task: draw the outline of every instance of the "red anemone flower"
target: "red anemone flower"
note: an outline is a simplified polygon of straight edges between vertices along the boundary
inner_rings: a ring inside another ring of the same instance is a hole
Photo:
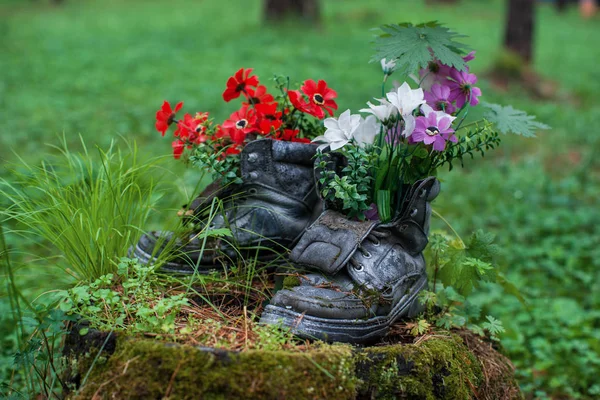
[[[316,114],[320,113],[323,114],[322,110],[318,108],[316,109],[309,103],[304,99],[300,91],[290,90],[292,91],[288,91],[288,96],[289,94],[290,101],[295,108],[302,112],[318,117]]]
[[[206,141],[207,137],[205,134],[206,128],[204,124],[208,118],[208,113],[197,113],[195,117],[190,116],[192,115],[185,113],[183,120],[178,121],[177,129],[174,133],[175,136],[190,143],[200,144]]]
[[[231,114],[230,118],[223,123],[222,126],[223,128],[228,129],[239,130],[245,134],[257,131],[255,126],[257,118],[255,114],[254,110],[248,108],[248,106],[242,106],[241,109]]]
[[[306,138],[298,138],[297,135],[301,132],[297,129],[284,129],[283,132],[277,134],[276,136],[276,140],[277,140],[306,143],[310,143],[310,139]]]
[[[238,145],[231,145],[224,151],[225,156],[231,155],[235,155],[241,153],[242,150],[240,146]]]
[[[282,125],[282,121],[277,119],[273,120],[269,119],[264,119],[260,122],[259,126],[259,130],[261,134],[265,135],[269,135],[275,132],[279,131]]]
[[[228,79],[227,83],[227,87],[223,94],[223,99],[228,102],[235,98],[239,97],[242,92],[246,92],[246,87],[254,86],[255,88],[259,82],[257,76],[250,76],[252,69],[247,69],[241,68],[233,76]]]
[[[185,143],[181,140],[180,141],[179,139],[172,142],[173,154],[175,159],[179,159],[181,156],[183,152],[185,147]]]
[[[321,119],[324,118],[324,109],[331,116],[333,116],[333,110],[339,108],[333,99],[337,97],[337,94],[334,90],[327,87],[327,83],[323,80],[319,80],[316,84],[314,80],[306,80],[301,88],[302,92],[308,97],[309,104],[311,104],[318,115],[312,114]]]
[[[169,127],[174,121],[175,116],[178,111],[182,108],[184,102],[180,102],[175,106],[175,110],[172,110],[171,105],[165,100],[160,110],[157,111],[156,116],[156,122],[155,126],[158,132],[161,132],[162,136],[164,136]]]
[[[273,104],[274,98],[271,94],[267,93],[267,88],[263,85],[259,85],[256,89],[248,88],[245,94],[247,101],[243,102],[244,105],[252,105],[258,109],[257,107],[271,103]]]

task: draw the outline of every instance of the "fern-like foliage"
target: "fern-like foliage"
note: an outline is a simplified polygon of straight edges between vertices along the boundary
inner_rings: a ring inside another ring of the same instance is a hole
[[[512,133],[526,137],[536,137],[535,132],[538,130],[545,130],[551,127],[536,120],[536,116],[532,116],[523,111],[515,109],[511,105],[505,106],[495,104],[482,102],[481,104],[489,110],[485,113],[484,118],[495,125],[497,130],[504,134]]]
[[[434,21],[417,25],[413,25],[409,23],[384,25],[380,27],[382,34],[374,40],[376,53],[372,60],[376,62],[384,58],[388,60],[396,60],[396,69],[410,73],[419,68],[425,68],[431,60],[437,59],[443,64],[452,66],[461,71],[466,68],[466,64],[461,55],[469,50],[467,46],[455,40],[466,36],[454,32]]]
[[[474,158],[475,154],[478,153],[484,156],[486,151],[497,148],[501,141],[497,132],[493,130],[491,124],[487,124],[478,127],[474,130],[469,131],[465,136],[460,137],[456,143],[448,142],[446,150],[438,154],[432,163],[432,171],[447,164],[449,166],[449,170],[453,170],[453,164],[457,159],[463,167],[465,155]]]
[[[213,180],[220,180],[223,186],[232,183],[238,184],[242,182],[239,170],[239,156],[231,155],[222,158],[222,154],[216,152],[208,146],[202,145],[195,149],[194,154],[190,157],[190,161],[195,165],[203,169],[206,169],[211,172],[213,176]]]

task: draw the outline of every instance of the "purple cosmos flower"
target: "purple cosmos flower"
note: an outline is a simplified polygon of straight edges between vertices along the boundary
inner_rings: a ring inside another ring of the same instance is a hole
[[[456,110],[450,99],[451,92],[450,87],[438,84],[434,84],[429,92],[425,92],[424,96],[426,101],[434,110],[443,111],[448,114],[453,114]]]
[[[367,220],[373,221],[377,221],[379,220],[378,209],[376,204],[372,202],[369,209],[364,211],[364,214]]]
[[[467,55],[463,57],[463,60],[466,62],[468,62],[474,59],[475,57],[475,51],[472,51]]]
[[[429,91],[434,84],[443,84],[447,81],[450,70],[450,67],[441,63],[439,60],[434,60],[429,62],[427,67],[420,70],[418,78],[414,78],[420,85],[423,90]]]
[[[439,111],[434,111],[429,108],[423,107],[426,114],[425,116],[416,117],[416,127],[409,139],[413,143],[417,143],[422,142],[426,145],[433,144],[433,149],[437,151],[443,151],[446,145],[446,141],[457,142],[457,139],[451,126],[452,121],[456,118]]]
[[[450,72],[448,85],[451,91],[450,98],[451,101],[456,101],[456,107],[461,108],[468,102],[469,102],[471,106],[476,106],[479,102],[478,97],[482,94],[480,88],[473,86],[477,83],[477,78],[475,74],[470,74],[468,70],[464,71],[459,71],[453,68]]]

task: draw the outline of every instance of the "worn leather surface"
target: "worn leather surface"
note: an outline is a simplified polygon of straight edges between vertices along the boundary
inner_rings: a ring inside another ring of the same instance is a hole
[[[308,227],[298,243],[291,252],[290,260],[300,265],[333,275],[339,271],[348,261],[370,232],[376,225],[376,221],[351,221],[341,214],[332,210],[326,210],[312,225]]]
[[[213,265],[215,256],[221,252],[234,259],[238,254],[237,249],[262,247],[269,248],[291,247],[310,223],[317,217],[321,206],[315,188],[313,176],[313,159],[317,145],[263,139],[254,141],[248,144],[241,153],[241,174],[243,183],[238,185],[230,185],[224,188],[214,184],[190,204],[193,214],[188,221],[194,222],[194,230],[225,228],[231,229],[233,237],[229,240],[211,240],[203,255],[202,264]],[[156,253],[154,247],[157,242],[155,234],[150,233],[139,242],[135,249],[136,255],[142,258]],[[186,258],[197,259],[198,248],[191,235],[189,244],[181,247],[181,254],[189,253]],[[209,215],[214,199],[220,199],[223,211]],[[181,257],[173,262],[185,262]]]
[[[279,318],[290,322],[296,314],[307,320],[304,324],[295,327],[296,332],[303,336],[302,325],[312,333],[327,332],[327,338],[334,337],[341,341],[345,338],[372,338],[385,332],[381,325],[389,326],[398,319],[418,310],[417,294],[426,284],[426,267],[422,252],[426,245],[431,212],[430,203],[439,193],[439,182],[433,177],[415,183],[410,189],[399,217],[390,223],[384,224],[368,221],[351,221],[335,211],[327,210],[310,226],[291,253],[291,260],[301,268],[315,271],[304,276],[299,286],[277,292],[264,313],[263,323],[272,323]]]

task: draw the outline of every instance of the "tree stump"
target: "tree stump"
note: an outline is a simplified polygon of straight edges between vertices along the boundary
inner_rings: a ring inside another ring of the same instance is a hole
[[[521,394],[514,378],[512,364],[488,344],[468,331],[448,332],[422,336],[411,344],[392,344],[369,347],[357,347],[345,344],[317,345],[307,351],[273,351],[253,350],[238,352],[162,342],[158,340],[134,338],[123,335],[113,337],[92,330],[82,337],[74,328],[65,343],[64,353],[71,368],[66,377],[68,382],[78,389],[70,394],[70,399],[158,399],[162,398],[185,399],[227,399],[231,398],[260,399],[390,399],[398,398],[417,399],[521,399]],[[106,349],[97,357],[99,348]]]

